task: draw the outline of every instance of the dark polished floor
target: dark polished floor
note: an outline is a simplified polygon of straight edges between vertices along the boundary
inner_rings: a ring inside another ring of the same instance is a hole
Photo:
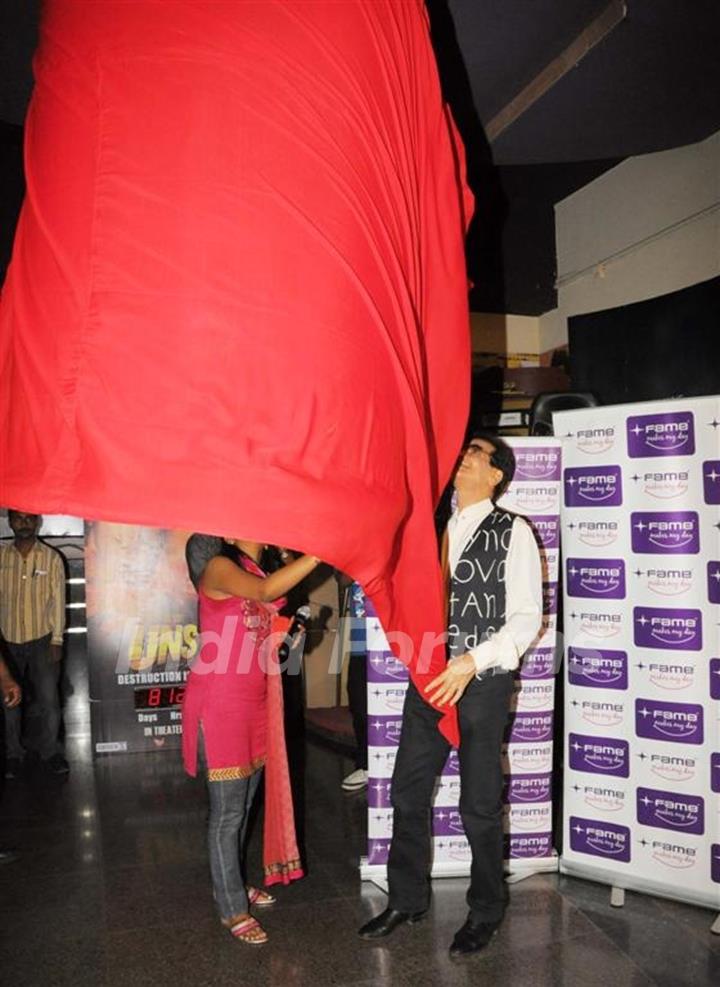
[[[352,765],[343,755],[311,741],[296,741],[296,761],[304,765],[304,836],[309,872],[304,880],[279,892],[279,903],[262,918],[272,940],[262,948],[235,943],[215,919],[204,853],[205,798],[202,786],[184,778],[177,754],[113,756],[91,762],[83,666],[79,657],[69,666],[74,692],[66,705],[67,749],[72,768],[69,778],[49,780],[38,773],[8,784],[0,810],[0,844],[17,846],[22,860],[0,868],[0,983],[9,987],[72,985],[158,985],[198,987],[221,985],[430,985],[503,985],[583,987],[661,985],[665,987],[702,987],[720,984],[720,939],[709,932],[711,912],[631,894],[622,910],[611,909],[607,888],[553,875],[537,876],[512,887],[510,912],[499,934],[486,953],[464,961],[451,961],[446,952],[453,933],[464,919],[463,881],[437,881],[429,921],[399,930],[381,946],[360,942],[354,931],[385,904],[382,892],[359,881],[357,866],[364,840],[364,795],[343,795],[339,782]],[[249,854],[251,877],[258,878],[259,828],[255,825]]]

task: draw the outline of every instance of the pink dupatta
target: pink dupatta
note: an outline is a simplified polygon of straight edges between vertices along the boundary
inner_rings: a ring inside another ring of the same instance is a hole
[[[269,655],[267,673],[267,748],[265,770],[265,805],[263,851],[264,881],[267,886],[278,883],[287,884],[304,876],[297,844],[285,738],[283,693],[277,648],[272,648]],[[288,617],[274,616],[273,621],[273,636],[288,631],[291,622]]]

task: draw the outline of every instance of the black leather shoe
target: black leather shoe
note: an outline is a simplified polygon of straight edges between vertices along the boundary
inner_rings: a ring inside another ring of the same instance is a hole
[[[472,923],[469,919],[462,928],[456,933],[449,950],[450,956],[455,957],[463,956],[478,952],[487,946],[497,931],[501,923],[500,921],[488,923]]]
[[[381,938],[390,934],[399,926],[405,924],[414,924],[422,920],[427,915],[427,910],[414,913],[408,913],[388,908],[361,927],[358,931],[358,935],[363,939],[369,940]]]

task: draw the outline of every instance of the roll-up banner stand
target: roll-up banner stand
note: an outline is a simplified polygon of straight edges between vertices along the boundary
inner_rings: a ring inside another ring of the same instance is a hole
[[[565,748],[563,873],[720,910],[720,399],[713,397],[595,408],[554,414],[554,431],[563,441],[563,488],[562,527],[564,568],[565,694]]]
[[[511,875],[557,869],[552,834],[552,788],[554,683],[557,624],[561,466],[561,445],[557,439],[515,437],[507,440],[516,454],[515,478],[498,505],[528,518],[534,529],[543,559],[545,610],[543,630],[524,658],[517,678],[503,754],[505,776],[506,856]],[[392,831],[391,778],[400,735],[407,678],[406,668],[392,656],[384,632],[371,608],[367,620],[368,700],[368,857],[361,862],[361,877],[384,886]],[[458,808],[460,783],[457,750],[452,750],[438,780],[433,807],[433,877],[469,876],[471,859]]]

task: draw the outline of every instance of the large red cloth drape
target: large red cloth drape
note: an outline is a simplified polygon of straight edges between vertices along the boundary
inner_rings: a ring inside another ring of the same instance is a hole
[[[303,0],[226,2],[48,0],[35,62],[36,84],[26,128],[27,191],[0,311],[0,502],[25,509],[226,534],[286,544],[318,554],[365,584],[387,629],[408,633],[418,648],[423,632],[442,633],[442,603],[431,510],[457,453],[468,413],[469,343],[463,237],[469,203],[460,144],[442,100],[422,2],[415,0]],[[441,666],[442,647],[435,647],[428,675]],[[442,729],[455,736],[452,715]]]

